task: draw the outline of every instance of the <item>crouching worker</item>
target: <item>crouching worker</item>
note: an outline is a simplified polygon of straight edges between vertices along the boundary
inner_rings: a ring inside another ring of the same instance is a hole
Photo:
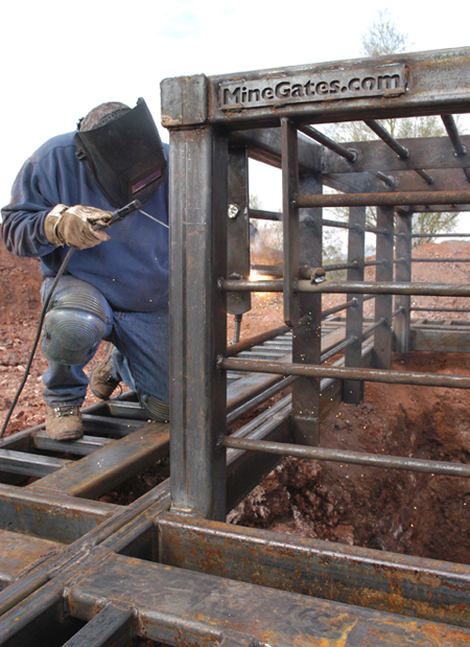
[[[114,101],[100,105],[79,122],[77,131],[55,137],[47,142],[25,162],[13,186],[11,203],[2,210],[1,234],[7,249],[16,255],[39,257],[44,278],[41,293],[44,300],[70,247],[76,248],[53,294],[44,323],[41,346],[49,364],[43,376],[47,435],[56,440],[74,440],[84,435],[80,410],[89,383],[93,394],[102,399],[108,399],[121,381],[134,390],[151,418],[160,421],[168,420],[168,187],[166,179],[167,147],[162,145],[156,126],[144,101],[140,98],[135,109]],[[94,229],[95,225],[106,226],[112,211],[121,207],[138,198],[146,211],[136,211],[106,230]],[[104,361],[96,367],[88,378],[83,369],[95,353],[102,339],[109,341]]]

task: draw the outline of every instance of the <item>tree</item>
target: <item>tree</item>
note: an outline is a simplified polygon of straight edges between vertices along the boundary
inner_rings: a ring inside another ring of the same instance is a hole
[[[390,19],[387,10],[378,11],[378,18],[366,34],[362,38],[362,53],[366,56],[373,57],[404,52],[408,43],[408,36],[401,34],[397,29],[395,25]]]
[[[362,38],[362,49],[361,54],[372,57],[401,53],[407,50],[410,44],[408,36],[400,33],[390,18],[387,10],[378,12],[378,17],[369,30]],[[445,130],[440,119],[435,116],[382,120],[381,123],[395,139],[445,136]],[[416,213],[413,217],[413,232],[429,234],[429,238],[414,239],[414,246],[433,240],[433,234],[444,232],[452,232],[455,228],[459,216],[458,212],[435,212],[431,213]],[[332,125],[328,130],[331,137],[342,142],[369,141],[378,139],[376,134],[360,121]],[[373,227],[376,223],[376,212],[374,208],[368,208],[366,214],[367,225]],[[336,209],[335,216],[340,219],[348,219],[346,210]]]

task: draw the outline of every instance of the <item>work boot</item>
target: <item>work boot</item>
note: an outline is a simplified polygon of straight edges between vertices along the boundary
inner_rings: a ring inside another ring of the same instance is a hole
[[[46,406],[46,432],[49,437],[54,440],[65,441],[77,440],[83,436],[83,425],[79,406],[61,405],[63,406]]]
[[[110,366],[111,358],[114,347],[112,343],[108,343],[105,354],[105,359],[92,370],[89,376],[89,383],[92,393],[97,397],[103,400],[108,400],[116,388],[120,384],[120,380],[115,378],[111,373]]]

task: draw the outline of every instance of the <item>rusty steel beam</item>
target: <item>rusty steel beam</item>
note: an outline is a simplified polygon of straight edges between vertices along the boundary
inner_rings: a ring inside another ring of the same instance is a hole
[[[167,513],[155,520],[155,529],[159,543],[159,553],[164,564],[190,570],[276,588],[353,605],[468,627],[470,626],[470,566],[364,548],[263,530],[213,522],[192,516]]]
[[[0,552],[0,589],[3,589],[30,568],[32,564],[46,558],[50,555],[55,553],[61,549],[61,545],[57,542],[45,539],[41,539],[3,530],[0,530],[0,540],[2,548]]]
[[[169,438],[169,424],[149,422],[143,426],[140,431],[136,431],[122,439],[111,442],[102,449],[91,454],[74,463],[69,463],[63,468],[44,478],[29,485],[27,489],[68,494],[72,496],[77,496],[93,498],[103,494],[116,485],[124,481],[137,472],[168,454]]]
[[[64,495],[34,491],[28,488],[19,488],[0,484],[0,528],[17,533],[22,533],[67,544],[71,543],[99,525],[122,508],[114,504],[95,501],[89,501]]]
[[[94,569],[73,581],[67,591],[67,602],[72,616],[89,621],[108,603],[128,606],[138,617],[137,634],[151,640],[173,644],[197,645],[204,644],[208,636],[219,643],[227,636],[236,638],[246,645],[267,644],[277,647],[293,644],[325,645],[340,641],[344,647],[358,647],[412,644],[417,646],[436,647],[447,643],[457,647],[467,645],[470,638],[470,630],[424,620],[418,622],[414,619],[359,607],[346,607],[339,603],[199,573],[116,555],[111,555]]]
[[[208,77],[202,75],[165,79],[161,84],[162,106],[162,124],[168,128],[206,124],[217,124],[231,130],[247,128],[276,126],[283,116],[305,123],[315,123],[439,114],[450,114],[470,111],[470,81],[467,74],[470,61],[470,47],[445,50],[392,55],[370,59],[331,62],[308,66],[291,67]]]

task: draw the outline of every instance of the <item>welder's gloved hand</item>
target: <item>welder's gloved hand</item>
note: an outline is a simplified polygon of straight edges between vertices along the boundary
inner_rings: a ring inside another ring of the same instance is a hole
[[[60,246],[69,245],[81,249],[90,248],[95,246],[102,242],[110,239],[110,236],[102,230],[93,230],[93,225],[105,226],[111,218],[111,212],[102,210],[97,208],[78,205],[71,207],[65,205],[59,204],[46,216],[44,223],[44,230],[46,237],[51,244]]]

